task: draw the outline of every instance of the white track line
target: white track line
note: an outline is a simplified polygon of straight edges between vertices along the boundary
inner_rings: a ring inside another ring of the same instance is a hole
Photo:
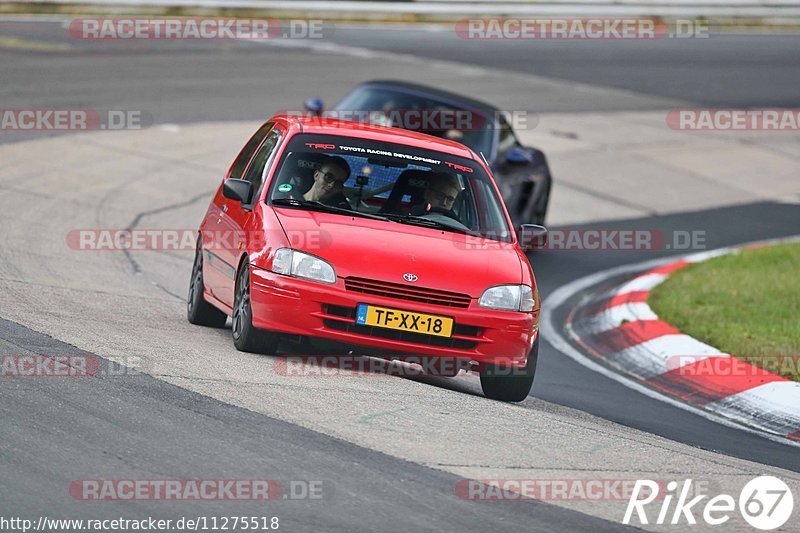
[[[735,394],[708,404],[705,408],[717,412],[732,412],[739,413],[743,419],[751,420],[754,425],[759,422],[749,417],[750,412],[770,412],[781,415],[772,417],[769,421],[772,426],[768,428],[766,424],[761,424],[760,427],[773,431],[787,434],[797,430],[800,414],[797,410],[789,407],[800,405],[800,383],[792,381],[773,381]]]
[[[643,379],[649,379],[679,368],[686,363],[693,363],[709,357],[731,357],[717,349],[699,341],[687,335],[678,334],[676,335],[664,335],[635,345],[604,357],[615,365]],[[692,357],[684,357],[688,354],[692,354]]]
[[[602,333],[616,328],[627,322],[634,322],[644,320],[658,320],[657,316],[647,304],[643,302],[638,302],[634,303],[627,303],[604,310],[593,316],[585,318],[581,318],[581,331],[586,335],[592,335]]]

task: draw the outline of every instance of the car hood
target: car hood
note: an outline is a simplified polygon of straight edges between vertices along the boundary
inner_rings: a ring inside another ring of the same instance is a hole
[[[338,278],[359,277],[404,284],[404,273],[418,276],[415,286],[469,294],[473,298],[479,298],[487,287],[502,284],[516,284],[522,282],[522,266],[519,254],[513,244],[481,239],[456,233],[392,222],[288,208],[274,208],[279,220],[293,248],[322,258],[334,265]]]

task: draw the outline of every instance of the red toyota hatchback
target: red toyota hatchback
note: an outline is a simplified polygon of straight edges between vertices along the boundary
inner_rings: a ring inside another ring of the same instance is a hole
[[[539,301],[534,275],[484,160],[462,144],[404,130],[344,121],[278,115],[263,125],[244,146],[218,189],[201,224],[188,298],[188,320],[194,324],[222,327],[231,315],[234,346],[239,350],[273,354],[281,338],[333,346],[366,355],[388,358],[415,356],[458,360],[479,373],[485,396],[510,402],[526,399],[533,382],[537,360]],[[543,227],[522,227],[526,233],[544,233]]]

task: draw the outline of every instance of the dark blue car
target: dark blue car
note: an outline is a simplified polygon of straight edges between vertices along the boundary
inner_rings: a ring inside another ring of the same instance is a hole
[[[333,107],[326,110],[320,99],[310,99],[305,102],[306,109],[314,114],[405,128],[461,142],[484,156],[490,167],[515,225],[528,224],[544,225],[552,183],[552,179],[545,156],[539,149],[522,145],[518,140],[511,125],[501,111],[492,105],[457,94],[418,84],[392,80],[375,80],[358,85]]]

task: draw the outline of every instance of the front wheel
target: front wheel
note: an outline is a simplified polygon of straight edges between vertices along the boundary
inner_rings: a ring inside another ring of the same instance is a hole
[[[277,347],[277,334],[257,329],[252,325],[252,311],[250,295],[250,272],[249,265],[245,262],[241,267],[237,276],[232,319],[232,333],[234,346],[240,351],[265,354],[274,354]]]
[[[489,364],[480,375],[481,386],[485,396],[491,399],[508,402],[520,402],[526,399],[530,392],[533,384],[538,356],[538,349],[539,339],[537,333],[537,338],[528,356],[528,360],[524,369],[513,369]]]

